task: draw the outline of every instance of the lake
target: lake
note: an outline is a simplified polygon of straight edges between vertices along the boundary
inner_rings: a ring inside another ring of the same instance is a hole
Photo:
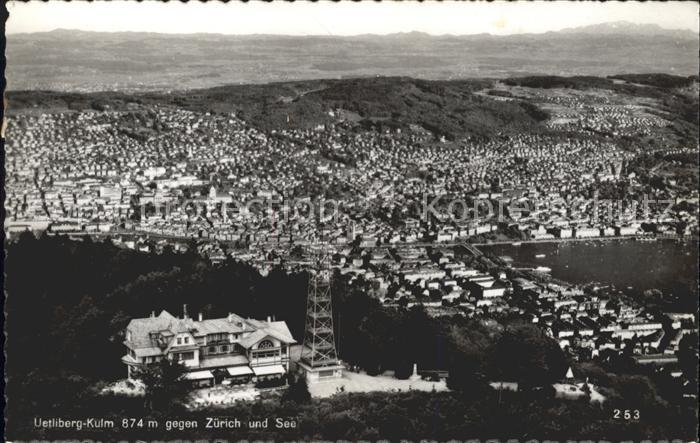
[[[547,243],[524,243],[520,246],[506,245],[478,246],[481,251],[498,256],[508,256],[512,258],[514,267],[530,267],[543,266],[551,268],[551,275],[556,278],[573,283],[580,284],[595,282],[623,289],[630,287],[636,292],[654,288],[680,295],[698,295],[698,241],[679,242],[663,240],[648,242],[629,240],[599,241]]]

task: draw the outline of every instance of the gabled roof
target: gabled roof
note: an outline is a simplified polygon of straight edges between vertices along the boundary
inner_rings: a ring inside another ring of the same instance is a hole
[[[243,338],[238,343],[243,347],[247,349],[251,347],[256,343],[262,340],[269,335],[265,331],[261,330],[257,330],[248,336]]]
[[[507,288],[505,284],[502,282],[498,280],[497,280],[487,287],[490,289],[505,289]]]
[[[157,317],[152,317],[133,319],[129,322],[127,329],[131,334],[131,338],[130,343],[137,348],[147,348],[154,347],[154,344],[150,337],[151,333],[163,331],[170,331],[172,323],[178,319],[171,315],[167,311],[163,310]]]
[[[246,321],[257,330],[254,333],[240,340],[240,344],[245,348],[249,348],[256,343],[264,339],[265,337],[270,336],[286,344],[296,343],[285,322],[281,321],[268,322],[250,319]]]
[[[269,322],[249,319],[245,319],[235,314],[222,318],[198,321],[188,318],[183,319],[178,318],[163,310],[158,316],[136,319],[132,319],[126,328],[131,334],[131,340],[128,342],[132,348],[141,350],[145,353],[155,353],[160,344],[154,339],[158,336],[165,337],[164,348],[168,345],[174,335],[182,333],[189,333],[198,338],[209,334],[224,333],[232,333],[237,334],[245,332],[253,333],[240,341],[244,347],[249,347],[266,337],[270,336],[284,343],[289,344],[296,342],[293,338],[285,322],[281,321]]]

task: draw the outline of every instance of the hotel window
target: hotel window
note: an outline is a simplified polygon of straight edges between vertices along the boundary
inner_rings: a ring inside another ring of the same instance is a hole
[[[184,339],[184,343],[187,344],[189,343],[189,337],[185,337]]]
[[[278,351],[267,351],[265,352],[258,352],[254,354],[255,358],[266,358],[275,357],[279,356]]]
[[[178,337],[177,340],[177,344],[180,345],[182,344],[182,338]]]
[[[273,347],[273,343],[269,340],[265,340],[261,342],[260,342],[258,346],[258,349],[262,349],[271,348]]]
[[[224,353],[228,352],[228,346],[226,345],[222,345],[220,348],[220,352]]]
[[[213,343],[221,341],[228,341],[228,334],[224,333],[216,333],[214,334],[209,334],[207,337],[207,341]]]
[[[212,354],[217,352],[217,347],[215,346],[211,346],[208,348],[208,352]]]
[[[178,353],[177,356],[178,361],[193,360],[194,358],[194,352],[187,352],[185,353]]]

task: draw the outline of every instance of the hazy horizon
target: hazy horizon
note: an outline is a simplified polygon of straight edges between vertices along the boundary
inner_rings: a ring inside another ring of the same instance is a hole
[[[308,3],[164,3],[160,2],[144,3],[114,1],[110,2],[59,2],[7,3],[9,15],[6,25],[6,35],[49,32],[61,29],[94,32],[144,32],[160,34],[220,34],[224,35],[341,36],[382,35],[417,32],[437,36],[463,36],[479,34],[490,34],[496,36],[524,34],[539,34],[573,28],[622,22],[638,25],[654,25],[666,30],[696,32],[700,31],[699,6],[697,2],[681,3],[511,3],[500,2],[486,3],[332,3],[328,2]]]
[[[433,37],[462,37],[484,35],[488,35],[496,37],[504,37],[520,35],[534,35],[560,32],[570,29],[580,29],[592,26],[596,26],[609,25],[623,23],[641,26],[656,26],[662,31],[694,32],[686,28],[665,28],[653,23],[634,23],[627,21],[616,21],[614,22],[603,22],[571,28],[565,28],[540,32],[528,32],[505,34],[498,34],[489,32],[456,34],[452,33],[433,34],[428,32],[414,30],[412,31],[399,31],[387,34],[371,33],[354,34],[350,35],[306,34],[284,34],[262,33],[230,34],[218,32],[160,32],[144,30],[140,31],[99,31],[74,28],[56,28],[46,31],[24,32],[7,33],[7,35],[26,35],[41,34],[64,31],[69,32],[101,33],[116,34],[121,33],[132,34],[180,35],[203,35],[240,37],[263,36],[286,37],[328,37],[347,38],[367,36],[374,36],[383,37],[395,35],[418,34],[427,35]]]

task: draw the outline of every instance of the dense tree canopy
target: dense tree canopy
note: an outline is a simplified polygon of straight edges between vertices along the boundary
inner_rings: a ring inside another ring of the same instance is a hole
[[[134,377],[144,383],[145,391],[145,405],[149,410],[158,409],[168,409],[173,407],[182,397],[184,393],[184,387],[181,382],[185,373],[185,367],[178,362],[164,359],[157,363],[137,370]]]

